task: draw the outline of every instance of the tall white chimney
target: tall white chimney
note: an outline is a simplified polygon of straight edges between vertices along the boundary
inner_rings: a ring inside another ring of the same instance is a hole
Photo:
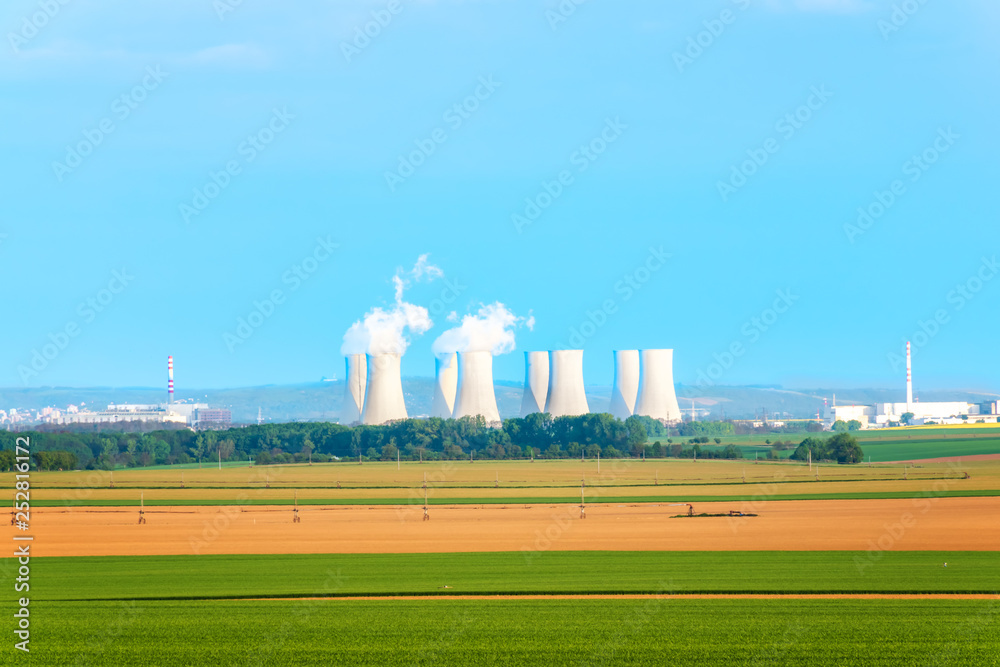
[[[458,380],[458,364],[456,352],[439,356],[435,354],[435,392],[430,416],[445,419],[451,418],[454,410]]]
[[[545,411],[546,400],[548,392],[549,370],[549,356],[547,351],[525,351],[525,380],[520,414],[521,418],[534,413],[541,413]]]
[[[913,402],[911,363],[911,345],[909,341],[907,341],[906,348],[906,395],[907,411],[911,411],[911,406]]]
[[[545,411],[553,417],[580,415],[589,413],[589,408],[585,394],[582,367],[583,350],[551,350],[549,354],[549,381]]]
[[[614,377],[609,412],[618,419],[624,420],[633,415],[638,391],[640,371],[640,358],[638,350],[614,350]]]
[[[670,421],[680,421],[681,415],[674,388],[672,368],[673,349],[650,349],[639,351],[640,359],[640,370],[639,385],[634,414]]]
[[[497,424],[501,422],[495,398],[492,370],[492,354],[488,351],[458,352],[458,384],[454,407],[453,418],[458,419],[465,416],[482,415],[488,424]]]
[[[346,374],[344,399],[340,417],[340,423],[346,425],[356,424],[360,422],[364,403],[367,381],[367,362],[365,354],[350,354],[345,357]]]
[[[376,425],[408,417],[401,385],[401,354],[397,353],[367,354],[367,384],[361,422],[366,425]]]

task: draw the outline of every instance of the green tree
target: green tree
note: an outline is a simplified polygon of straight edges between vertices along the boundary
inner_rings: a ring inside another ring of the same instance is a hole
[[[914,413],[910,412],[906,412],[901,415],[900,419],[901,423],[905,424],[909,424],[910,421],[915,417]]]
[[[862,429],[862,423],[858,420],[850,420],[847,424],[848,431],[858,431]]]
[[[832,430],[836,432],[845,432],[849,430],[846,422],[842,420],[836,420],[832,426]]]

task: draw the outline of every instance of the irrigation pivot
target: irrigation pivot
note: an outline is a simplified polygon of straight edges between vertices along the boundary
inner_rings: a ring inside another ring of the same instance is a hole
[[[293,518],[293,523],[300,523],[301,519],[297,505],[297,489],[294,493]]]
[[[138,524],[146,524],[146,519],[144,516],[144,494],[142,491],[140,494],[140,510],[139,515]]]
[[[584,497],[585,489],[585,484],[582,479],[581,488],[581,500],[580,511],[581,509],[580,518],[582,519],[586,519],[585,504],[585,495]]]

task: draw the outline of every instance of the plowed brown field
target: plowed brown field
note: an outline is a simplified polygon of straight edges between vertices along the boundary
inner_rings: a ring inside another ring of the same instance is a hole
[[[228,554],[460,552],[543,550],[866,550],[876,546],[884,550],[1000,550],[1000,497],[917,500],[833,500],[762,502],[752,508],[757,517],[669,518],[686,511],[686,507],[646,504],[588,506],[584,520],[575,505],[432,506],[429,521],[423,521],[420,507],[374,507],[310,506],[300,509],[301,523],[293,523],[291,507],[158,507],[146,511],[147,524],[137,525],[138,513],[135,508],[42,508],[31,511],[32,556]],[[695,511],[710,513],[749,508],[736,503],[699,503]],[[26,534],[4,525],[0,540]]]

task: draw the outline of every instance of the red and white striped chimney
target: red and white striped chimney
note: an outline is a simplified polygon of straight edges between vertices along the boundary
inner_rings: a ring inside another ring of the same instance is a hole
[[[912,380],[911,367],[911,346],[909,340],[906,345],[906,400],[908,411],[913,402]]]
[[[168,358],[168,404],[173,402],[174,387],[173,366],[173,358],[171,354]]]

